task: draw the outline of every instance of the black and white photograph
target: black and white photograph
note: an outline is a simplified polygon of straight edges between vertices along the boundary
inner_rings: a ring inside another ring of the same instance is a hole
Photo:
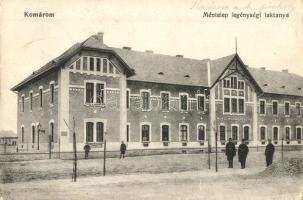
[[[229,1],[209,0],[124,0],[90,0],[61,1],[57,0],[0,0],[0,200],[93,200],[97,199],[120,200],[199,200],[303,200],[303,0],[297,0]]]

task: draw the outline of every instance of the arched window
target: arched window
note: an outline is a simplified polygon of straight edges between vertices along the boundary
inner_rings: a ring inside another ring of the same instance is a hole
[[[97,122],[96,124],[97,128],[96,126],[97,131],[96,129],[97,137],[96,135],[97,139],[97,142],[103,142],[104,134],[104,123],[102,122]]]
[[[180,128],[180,139],[182,142],[187,141],[188,135],[188,126],[186,125],[181,125]]]
[[[243,135],[243,139],[246,141],[250,140],[249,139],[249,130],[250,132],[249,126],[244,126],[243,133],[244,131]]]
[[[93,142],[94,140],[93,135],[94,123],[92,122],[87,122],[86,125],[86,142]]]
[[[261,128],[260,126],[260,139],[262,140],[266,140],[266,127],[262,126]]]
[[[296,139],[298,140],[302,140],[302,127],[297,127],[296,130]]]
[[[142,142],[149,142],[150,140],[150,126],[146,124],[145,124],[143,125],[142,126]]]
[[[54,124],[52,121],[50,124],[50,138],[51,142],[54,142]]]
[[[169,126],[167,125],[162,125],[161,130],[162,128],[162,141],[169,141]]]
[[[205,139],[205,126],[203,125],[199,125],[198,128],[198,141],[204,141]]]
[[[285,130],[285,138],[286,140],[290,140],[290,127],[286,127]]]
[[[225,126],[221,125],[220,128],[220,141],[225,141],[226,139],[226,130]]]
[[[35,142],[35,127],[36,126],[32,125],[32,144],[36,143]]]
[[[279,131],[278,127],[273,127],[273,140],[276,141],[278,140],[278,133]]]
[[[22,126],[21,129],[21,143],[24,143],[24,126]]]
[[[234,141],[238,141],[238,126],[232,126],[232,140]]]

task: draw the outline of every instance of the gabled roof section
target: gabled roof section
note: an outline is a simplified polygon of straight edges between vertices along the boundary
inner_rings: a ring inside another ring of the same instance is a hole
[[[303,77],[300,76],[292,73],[284,72],[269,70],[258,68],[254,68],[248,67],[248,69],[255,78],[258,83],[262,89],[264,93],[278,94],[282,95],[303,96]]]
[[[211,82],[210,80],[211,85],[213,85],[223,73],[225,69],[229,66],[234,58],[235,58],[236,54],[231,54],[231,55],[216,59],[211,61],[210,67],[211,75]]]

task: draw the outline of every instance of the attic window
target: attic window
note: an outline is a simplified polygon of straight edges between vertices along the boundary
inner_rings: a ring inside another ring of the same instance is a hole
[[[301,90],[301,87],[299,87],[298,90]]]
[[[188,75],[183,76],[186,78],[189,78],[191,76],[187,74]]]
[[[164,75],[164,73],[162,72],[157,73],[160,75]]]
[[[284,89],[286,87],[284,85],[280,87]]]
[[[264,86],[268,86],[268,84],[264,84]]]

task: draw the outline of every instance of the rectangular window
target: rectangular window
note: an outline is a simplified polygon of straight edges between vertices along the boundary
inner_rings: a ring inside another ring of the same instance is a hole
[[[128,89],[126,92],[126,107],[129,108],[130,108],[130,92]]]
[[[223,83],[223,87],[226,88],[230,88],[230,80],[224,80]]]
[[[22,125],[21,130],[21,142],[23,145],[24,141],[24,127]]]
[[[104,125],[103,122],[97,122],[96,124],[97,128],[96,126],[96,131],[97,137],[96,135],[97,139],[97,142],[103,142],[104,129]]]
[[[130,133],[129,135],[130,131],[130,127],[128,124],[126,127],[126,142],[129,142],[130,140]]]
[[[260,114],[265,114],[265,102],[266,101],[262,100],[260,102]]]
[[[25,98],[23,95],[21,98],[22,99],[21,102],[22,100],[21,105],[21,112],[24,112]]]
[[[93,142],[94,140],[93,134],[94,124],[93,122],[87,122],[86,125],[86,142]]]
[[[54,102],[54,84],[50,84],[50,103],[53,104]]]
[[[278,139],[278,127],[274,127],[273,130],[273,140],[277,141]]]
[[[233,113],[237,113],[237,99],[236,98],[232,98],[232,111]]]
[[[238,99],[239,109],[239,113],[244,113],[244,99]]]
[[[109,64],[109,73],[114,73],[114,67],[110,61]]]
[[[244,89],[244,81],[238,81],[238,89]]]
[[[162,110],[167,111],[169,110],[169,93],[161,93],[161,98]]]
[[[260,127],[260,138],[261,140],[265,140],[266,132],[266,128],[264,127]]]
[[[100,58],[97,58],[96,61],[96,71],[100,72],[101,70],[101,63]]]
[[[93,103],[94,101],[94,83],[86,83],[86,103]]]
[[[54,124],[52,121],[50,124],[50,139],[51,141],[49,142],[54,142]]]
[[[272,106],[273,106],[272,110],[273,108],[273,115],[277,115],[278,113],[278,102],[276,101],[274,101]]]
[[[181,131],[180,129],[181,135],[181,139],[180,137],[181,141],[187,141],[188,127],[187,125],[181,125]]]
[[[142,142],[149,142],[150,140],[150,126],[148,125],[142,125],[141,129],[142,127]]]
[[[302,128],[300,127],[296,127],[296,139],[298,140],[302,140]]]
[[[76,70],[80,70],[81,68],[80,64],[81,66],[81,62],[80,59],[76,61]]]
[[[289,102],[285,102],[285,115],[289,115],[290,113],[290,106]]]
[[[87,69],[87,64],[88,60],[87,57],[83,57],[83,70],[86,71]]]
[[[232,126],[232,139],[233,141],[237,141],[238,139],[238,127],[236,126]]]
[[[198,128],[198,141],[204,141],[205,139],[205,126],[203,125],[199,125]]]
[[[104,84],[97,83],[96,86],[96,103],[100,104],[104,104]]]
[[[225,141],[226,139],[225,130],[225,126],[220,126],[219,131],[220,129],[220,141]]]
[[[237,89],[237,77],[231,77],[231,88],[236,89]]]
[[[92,56],[90,59],[89,67],[90,71],[94,71],[94,69],[95,61],[94,63],[95,60]]]
[[[286,127],[285,130],[285,138],[286,140],[290,140],[290,127]]]
[[[162,125],[161,130],[162,128],[162,141],[167,141],[165,142],[169,141],[169,126],[167,125]]]
[[[226,113],[230,112],[230,98],[224,98],[224,112]]]
[[[35,142],[35,126],[32,126],[32,144],[36,143]]]
[[[143,110],[147,110],[150,109],[150,93],[148,92],[143,92],[141,93],[142,101],[142,108]]]
[[[103,63],[103,73],[107,73],[108,69],[107,68],[107,63],[108,65],[107,60],[108,59],[102,59]]]
[[[198,111],[204,111],[205,109],[205,97],[203,96],[198,96]]]
[[[41,88],[39,89],[40,103],[40,107],[44,106],[43,105],[43,89]]]
[[[30,100],[30,110],[32,110],[33,106],[33,93],[31,91],[29,96]]]
[[[301,107],[300,103],[296,103],[296,114],[299,115],[301,114],[301,112],[300,105]]]
[[[188,104],[187,100],[188,102],[187,95],[180,95],[181,106],[180,104],[181,107],[180,108],[181,111],[187,111],[188,109]]]

